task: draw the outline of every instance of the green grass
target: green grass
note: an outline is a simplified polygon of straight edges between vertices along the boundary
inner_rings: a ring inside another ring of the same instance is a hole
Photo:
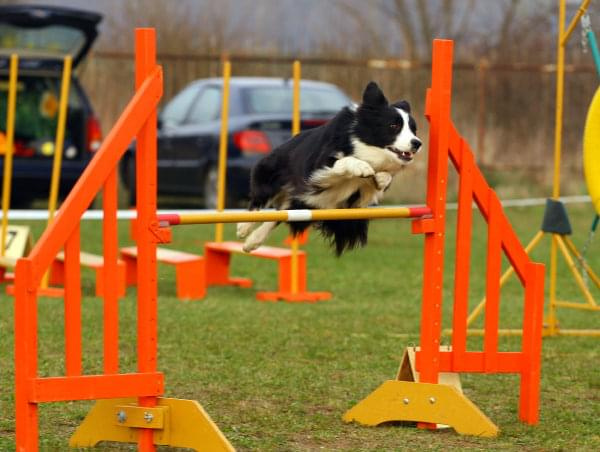
[[[333,300],[316,304],[261,303],[254,300],[254,289],[211,288],[205,301],[183,303],[174,298],[174,273],[170,267],[159,266],[159,367],[165,374],[166,396],[198,400],[237,449],[268,451],[346,450],[357,451],[408,450],[600,450],[600,338],[553,337],[544,340],[540,425],[531,428],[518,422],[518,376],[465,374],[461,377],[467,396],[502,429],[499,437],[492,439],[461,437],[450,431],[429,432],[398,425],[368,428],[342,422],[341,415],[385,380],[394,377],[404,346],[418,343],[422,270],[422,236],[411,235],[408,220],[373,222],[368,247],[336,259],[315,233],[308,244],[309,261],[308,280],[310,289],[333,291]],[[0,450],[14,449],[13,349],[13,302],[3,294],[0,307]],[[67,402],[41,405],[40,450],[66,451],[68,438],[88,411],[91,402]],[[39,299],[40,375],[61,375],[63,371],[62,300]],[[85,373],[99,372],[102,367],[102,301],[93,296],[93,273],[83,273],[83,332]],[[135,369],[135,289],[131,289],[120,304],[121,366],[124,371]],[[274,263],[240,256],[233,259],[234,274],[253,276],[257,290],[275,289],[276,273]],[[473,263],[471,271],[471,303],[475,306],[484,290],[485,227],[477,220],[473,235]],[[507,211],[522,241],[527,242],[541,226],[542,208],[512,208]],[[515,281],[502,290],[501,323],[507,327],[520,327],[522,291]],[[202,241],[212,237],[212,227],[187,227],[174,230],[172,248],[201,252]],[[600,328],[600,313],[561,311],[559,315],[563,328]],[[576,244],[582,248],[592,217],[590,206],[569,206]],[[101,251],[101,223],[82,222],[82,241],[87,252]],[[558,272],[561,299],[582,300],[569,273],[562,261]],[[448,232],[445,294],[451,294],[452,280],[453,233]],[[590,265],[600,271],[600,237],[588,249]],[[532,254],[540,261],[547,262],[549,239]],[[519,349],[518,338],[501,338],[501,349]],[[448,295],[444,307],[444,326],[449,325],[452,310]],[[104,444],[99,450],[132,450],[131,446]],[[127,223],[121,223],[122,245],[130,243]],[[269,241],[276,246],[285,237],[282,227]],[[471,337],[469,344],[474,350],[482,341]],[[31,223],[37,238],[43,224]],[[449,232],[453,229],[455,214],[449,214]],[[232,238],[233,228],[228,226],[226,233]]]

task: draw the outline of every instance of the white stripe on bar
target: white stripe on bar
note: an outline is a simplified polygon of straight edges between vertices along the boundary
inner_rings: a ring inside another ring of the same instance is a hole
[[[292,222],[301,221],[311,221],[312,217],[312,213],[310,210],[304,209],[300,209],[298,210],[289,210],[288,213],[288,221]]]

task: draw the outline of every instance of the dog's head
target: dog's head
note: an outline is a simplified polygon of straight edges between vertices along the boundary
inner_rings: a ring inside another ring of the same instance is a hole
[[[420,150],[422,142],[416,135],[416,122],[410,114],[410,106],[408,102],[403,100],[390,105],[378,85],[374,82],[370,82],[365,89],[361,105],[357,108],[357,122],[354,128],[355,139],[359,139],[361,146],[363,142],[369,148],[379,148],[379,152],[384,153],[378,158],[395,159],[396,163],[407,164],[413,160],[414,154]],[[371,149],[369,153],[375,150]]]

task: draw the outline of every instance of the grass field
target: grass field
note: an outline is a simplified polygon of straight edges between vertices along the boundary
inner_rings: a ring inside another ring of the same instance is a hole
[[[528,427],[517,421],[518,379],[515,375],[462,375],[466,395],[502,429],[499,437],[492,439],[460,437],[451,431],[430,432],[399,425],[368,428],[342,422],[341,415],[385,380],[394,377],[404,346],[418,344],[422,263],[422,237],[411,235],[408,220],[373,222],[368,247],[337,259],[315,233],[308,244],[310,289],[333,291],[333,300],[317,304],[260,303],[254,300],[254,289],[212,288],[204,301],[183,303],[174,298],[174,274],[169,267],[159,267],[159,369],[165,372],[166,396],[198,400],[237,449],[259,451],[528,450],[600,450],[600,338],[564,337],[544,339],[540,425]],[[14,449],[13,361],[13,302],[8,296],[0,296],[0,451]],[[66,451],[68,438],[90,408],[89,401],[41,405],[40,448],[45,451]],[[63,375],[62,300],[40,299],[40,348],[39,363],[41,375]],[[83,273],[84,372],[96,373],[102,369],[102,301],[93,296],[94,274]],[[135,289],[131,289],[120,304],[121,369],[135,370]],[[478,302],[484,289],[485,227],[479,220],[473,234],[474,254],[471,273],[471,304]],[[273,263],[239,256],[234,262],[235,274],[253,276],[257,289],[274,289],[276,275]],[[543,208],[513,208],[506,210],[523,242],[527,242],[540,227]],[[522,291],[514,281],[502,290],[501,324],[507,327],[520,327]],[[202,241],[212,237],[213,228],[189,226],[174,230],[172,248],[201,252]],[[590,205],[569,206],[576,245],[583,247],[592,217]],[[563,328],[600,328],[600,313],[559,311]],[[82,223],[83,248],[91,252],[101,252],[101,223],[90,221]],[[566,267],[560,262],[559,285],[561,299],[582,300]],[[445,293],[451,294],[452,281],[453,233],[448,233]],[[600,236],[588,250],[591,266],[600,271]],[[542,262],[547,262],[549,239],[532,255]],[[519,339],[501,338],[501,349],[518,349]],[[450,324],[451,303],[448,295],[444,307],[444,325]],[[105,444],[99,450],[132,450],[132,446]],[[120,224],[123,245],[130,243],[127,223]],[[269,243],[278,245],[285,235],[282,227]],[[469,338],[469,346],[474,349],[480,346],[481,339]],[[43,224],[31,223],[37,238]],[[452,211],[448,218],[450,232],[456,218]],[[226,228],[227,235],[233,237],[233,227]]]

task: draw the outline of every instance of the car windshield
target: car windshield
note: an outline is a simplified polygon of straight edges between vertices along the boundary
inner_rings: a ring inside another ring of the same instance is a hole
[[[284,86],[267,86],[247,87],[242,90],[242,95],[245,101],[245,105],[247,112],[264,114],[275,113],[291,113],[292,107],[292,84]],[[300,94],[300,108],[303,113],[329,113],[336,112],[345,106],[350,105],[350,100],[340,91],[333,88],[309,87],[301,87]]]
[[[40,56],[57,56],[62,57],[68,54],[74,56],[82,48],[86,41],[86,38],[83,32],[72,27],[57,25],[53,25],[40,28],[28,28],[18,27],[8,24],[0,24],[0,47],[3,53],[10,53],[16,51],[23,56],[31,55]]]

